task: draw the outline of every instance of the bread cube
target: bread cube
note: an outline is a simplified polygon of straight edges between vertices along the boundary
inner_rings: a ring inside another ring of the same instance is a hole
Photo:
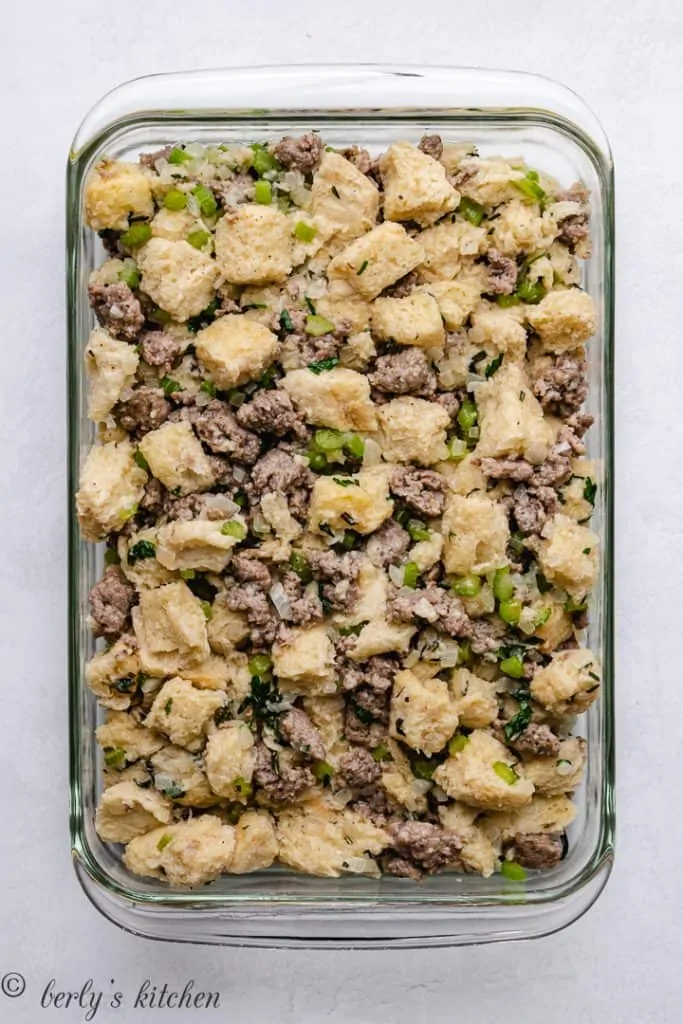
[[[363,469],[357,474],[336,477],[323,475],[317,477],[312,491],[309,512],[309,530],[324,533],[323,526],[342,532],[350,528],[361,534],[373,533],[393,513],[393,502],[390,497],[388,475],[384,466]],[[353,485],[347,485],[346,481],[353,481]]]
[[[148,758],[163,746],[165,741],[164,737],[150,729],[138,724],[136,720],[125,711],[112,711],[108,715],[105,723],[96,728],[96,739],[105,755],[110,754],[111,767],[122,769],[140,759]]]
[[[216,879],[221,873],[228,871],[235,848],[235,831],[233,827],[225,824],[215,815],[204,814],[200,816],[156,829],[130,841],[122,859],[128,869],[139,876],[161,878],[173,887],[198,887]]]
[[[519,307],[502,308],[495,303],[481,302],[472,314],[471,327],[469,334],[469,340],[482,348],[491,349],[499,353],[504,353],[506,362],[513,360],[524,360],[527,348],[527,333],[521,322],[522,314]]]
[[[277,337],[267,328],[239,314],[222,316],[196,334],[196,354],[210,377],[220,389],[229,389],[261,377],[275,357],[278,346]]]
[[[317,374],[308,369],[291,370],[282,381],[282,386],[288,393],[297,409],[303,413],[307,421],[316,425],[345,430],[374,431],[377,425],[375,407],[370,397],[370,386],[366,376],[346,368],[336,367],[330,370]]]
[[[454,708],[459,718],[459,723],[463,726],[470,729],[481,729],[490,726],[498,716],[498,703],[495,683],[476,675],[465,668],[457,668],[453,670],[449,682]]]
[[[413,672],[406,670],[396,674],[391,698],[390,719],[390,733],[396,740],[401,740],[415,750],[430,755],[441,751],[452,736],[458,726],[458,716],[446,682],[437,678],[420,680]]]
[[[600,685],[600,668],[594,656],[589,650],[581,648],[556,652],[548,665],[538,670],[531,681],[530,688],[532,697],[552,714],[560,716],[585,711],[597,698]]]
[[[530,803],[516,810],[487,813],[477,820],[481,829],[493,843],[499,845],[514,838],[515,834],[524,833],[562,833],[576,817],[576,807],[566,795],[543,795],[535,793]]]
[[[131,704],[131,694],[124,689],[117,689],[116,685],[119,681],[134,679],[140,669],[136,646],[129,636],[124,635],[108,648],[96,652],[87,664],[85,670],[85,677],[87,685],[96,696],[102,706],[118,710],[126,710]]]
[[[500,810],[522,806],[530,802],[534,791],[534,784],[524,775],[524,770],[518,763],[512,764],[513,758],[510,751],[489,733],[478,729],[470,734],[463,749],[448,758],[434,773],[434,781],[443,788],[449,796],[471,806],[491,810]],[[502,765],[509,769],[510,782],[495,769]]]
[[[479,303],[482,291],[485,286],[476,274],[461,274],[456,281],[432,281],[419,287],[434,298],[438,306],[440,315],[446,328],[451,331],[458,331],[472,313]]]
[[[498,864],[498,852],[491,841],[475,822],[479,811],[462,804],[450,803],[445,805],[439,805],[438,812],[440,821],[443,827],[456,833],[461,839],[462,843],[459,858],[465,866],[487,878],[493,874]]]
[[[183,495],[212,488],[214,481],[214,475],[211,464],[189,423],[185,421],[171,423],[167,422],[157,429],[149,432],[140,441],[139,448],[147,462],[153,475],[162,482],[167,489]]]
[[[380,194],[375,184],[349,161],[337,153],[326,151],[312,182],[310,210],[320,228],[321,234],[326,238],[334,237],[351,240],[367,232],[376,224],[379,208]]]
[[[503,507],[497,502],[476,491],[469,496],[453,495],[449,501],[443,517],[442,529],[445,537],[443,561],[447,572],[462,575],[470,573],[481,575],[503,566],[507,563],[506,549],[509,538],[509,528],[507,516]]]
[[[416,462],[426,467],[447,458],[446,430],[450,423],[449,415],[439,404],[412,397],[399,397],[378,408],[378,417],[381,433],[381,443],[385,460],[393,462]]]
[[[104,539],[108,533],[119,531],[130,516],[135,513],[138,504],[142,498],[148,474],[138,466],[133,458],[134,448],[127,440],[116,443],[108,443],[91,448],[81,471],[78,491],[76,495],[76,507],[82,535],[85,540],[96,541]]]
[[[102,793],[95,817],[95,828],[103,842],[125,843],[171,820],[172,803],[155,790],[142,788],[133,781],[129,780],[113,784]]]
[[[556,221],[548,212],[541,214],[536,204],[530,204],[516,197],[500,209],[497,216],[492,222],[491,243],[503,255],[514,257],[521,253],[537,255],[551,246],[558,232]]]
[[[307,628],[292,629],[287,640],[274,645],[272,651],[273,669],[282,691],[317,695],[335,692],[334,649],[323,625]]]
[[[163,207],[156,214],[150,224],[153,237],[159,237],[171,241],[177,241],[186,240],[189,233],[194,229],[203,229],[204,226],[191,211],[186,208],[178,211],[169,210]]]
[[[344,280],[339,278],[328,281],[328,292],[316,301],[316,309],[318,313],[335,322],[342,320],[348,321],[354,331],[361,332],[366,330],[370,325],[371,307],[370,303],[359,294],[357,290]]]
[[[562,513],[582,524],[594,514],[594,494],[590,493],[597,487],[599,469],[595,461],[583,458],[576,458],[572,464],[572,475],[569,481],[561,490]]]
[[[227,722],[213,733],[209,737],[204,755],[207,777],[212,790],[217,796],[236,802],[247,803],[250,793],[249,788],[252,780],[255,763],[253,735],[247,723],[237,720]]]
[[[538,552],[538,560],[543,573],[547,579],[566,590],[574,599],[581,599],[589,593],[595,583],[599,566],[599,538],[594,532],[562,514],[557,514],[548,521],[542,531],[542,539]]]
[[[390,738],[388,743],[391,760],[382,763],[381,785],[390,797],[412,814],[423,814],[428,808],[426,795],[432,787],[431,781],[423,779],[418,779],[413,773],[411,764],[400,745]]]
[[[232,284],[261,284],[284,281],[292,270],[293,262],[293,238],[290,220],[276,206],[246,203],[231,209],[217,222],[215,237],[216,263],[223,278]]]
[[[218,594],[212,605],[212,615],[207,625],[208,639],[212,649],[223,655],[228,655],[232,653],[237,645],[249,636],[249,626],[244,612],[234,611],[227,607],[224,594]]]
[[[375,655],[397,652],[404,653],[408,651],[411,640],[416,631],[415,626],[385,621],[383,618],[373,618],[362,629],[349,653],[349,657],[355,661],[361,662]]]
[[[169,570],[193,569],[221,573],[227,566],[232,548],[240,541],[236,537],[223,532],[224,522],[211,520],[172,521],[157,531],[156,559]],[[246,535],[246,526],[242,516],[236,516],[230,521],[243,527]]]
[[[244,812],[235,826],[235,849],[227,871],[231,874],[243,874],[266,869],[273,863],[278,853],[278,846],[273,819],[266,810],[251,811]]]
[[[168,312],[175,321],[183,322],[201,313],[210,303],[214,297],[218,274],[215,261],[207,254],[196,249],[186,241],[170,241],[164,238],[152,237],[141,249],[137,258],[138,266],[141,272],[141,287],[160,308]]]
[[[487,247],[487,236],[485,228],[475,226],[465,221],[448,222],[421,231],[417,238],[424,253],[418,267],[419,279],[424,282],[451,280],[473,264],[474,259],[485,252]]]
[[[197,664],[207,658],[210,653],[207,637],[206,618],[200,603],[183,581],[177,581],[152,590],[142,590],[139,603],[132,611],[133,625],[138,642],[140,662],[144,672],[153,675],[169,675],[182,668]]]
[[[187,680],[177,677],[166,681],[158,692],[144,723],[146,727],[155,729],[165,734],[175,745],[196,751],[201,747],[207,725],[215,713],[224,704],[224,696],[221,692],[196,688]]]
[[[475,451],[478,457],[495,457],[520,455],[536,465],[542,463],[548,455],[555,438],[555,432],[544,416],[542,407],[529,388],[526,374],[517,364],[505,362],[495,374],[478,388],[476,398],[479,417],[480,437]]]
[[[460,198],[458,193],[447,180],[444,165],[407,142],[399,142],[390,146],[380,159],[380,168],[384,189],[384,218],[389,221],[414,221],[423,226],[429,225],[456,208]]]
[[[177,804],[190,807],[207,807],[216,804],[216,797],[210,788],[205,774],[200,767],[201,761],[200,756],[192,753],[180,747],[169,744],[161,748],[149,759],[154,775],[154,786],[166,795],[172,794],[172,798]]]
[[[286,808],[278,816],[276,831],[279,848],[279,860],[290,868],[323,877],[338,877],[345,872],[379,877],[380,872],[372,856],[378,855],[388,844],[388,835],[360,815],[349,809],[339,810],[328,805],[322,800],[313,800],[294,808]]]
[[[366,300],[373,300],[386,288],[414,269],[424,259],[424,251],[421,245],[410,237],[401,225],[386,221],[351,243],[329,263],[328,272],[330,278],[339,278],[347,282]]]
[[[444,344],[445,336],[443,322],[437,301],[430,295],[420,292],[414,292],[405,298],[377,298],[373,304],[372,311],[372,330],[374,335],[381,340],[392,340],[399,344],[429,348],[439,347]]]
[[[563,352],[577,348],[595,334],[597,323],[597,316],[594,301],[589,294],[577,288],[550,291],[537,305],[525,307],[525,313],[527,321],[539,336],[544,349],[553,352]]]
[[[119,399],[123,390],[131,385],[134,380],[139,361],[135,348],[127,343],[113,338],[103,329],[97,328],[91,333],[85,353],[86,368],[89,380],[88,387],[88,418],[96,422],[104,420]]]
[[[85,189],[85,210],[86,222],[94,231],[109,230],[125,230],[128,226],[130,216],[148,218],[154,214],[150,177],[139,164],[105,160],[98,164],[88,179]]]
[[[579,785],[582,779],[586,762],[586,740],[580,737],[571,737],[561,742],[558,754],[548,757],[535,756],[524,760],[524,771],[526,778],[532,782],[538,793],[555,794],[573,792]]]

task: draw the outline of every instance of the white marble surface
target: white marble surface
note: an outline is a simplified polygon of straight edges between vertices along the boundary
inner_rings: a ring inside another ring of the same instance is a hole
[[[502,0],[473,5],[441,0],[422,6],[399,0],[282,3],[203,0],[182,6],[163,0],[122,0],[104,5],[73,1],[23,0],[5,13],[0,41],[0,86],[4,102],[0,173],[5,211],[0,282],[4,366],[0,381],[3,543],[0,605],[4,630],[1,763],[5,811],[1,848],[0,975],[17,970],[27,977],[24,997],[0,1000],[2,1023],[85,1019],[79,1007],[40,1010],[40,993],[53,976],[61,988],[78,987],[90,977],[109,992],[112,978],[129,998],[144,977],[180,982],[192,976],[200,988],[221,991],[221,1011],[205,1011],[209,1019],[291,1024],[421,1024],[438,1021],[580,1024],[665,1024],[681,1021],[681,891],[680,720],[683,713],[679,566],[683,545],[679,507],[683,486],[680,455],[681,277],[683,273],[680,109],[683,98],[683,10],[676,0],[576,0],[571,4],[523,4]],[[564,933],[534,943],[427,952],[353,953],[239,951],[154,944],[128,936],[100,918],[81,895],[69,862],[66,810],[65,568],[63,222],[63,171],[68,145],[82,114],[107,88],[139,74],[194,66],[345,60],[499,65],[557,76],[589,100],[612,139],[618,174],[618,318],[617,351],[618,497],[618,857],[608,889],[587,916]],[[194,1019],[198,1014],[100,1008],[96,1020]]]

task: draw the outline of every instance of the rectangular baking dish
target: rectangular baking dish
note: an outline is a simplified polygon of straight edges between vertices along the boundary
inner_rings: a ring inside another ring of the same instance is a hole
[[[69,506],[70,758],[71,838],[75,869],[87,896],[107,918],[136,934],[170,940],[256,946],[414,947],[465,944],[540,936],[567,926],[590,907],[606,883],[613,857],[614,818],[612,602],[613,176],[609,145],[597,120],[576,95],[550,80],[519,73],[473,69],[339,65],[210,70],[149,77],[124,84],[103,98],[81,124],[69,155],[67,187],[68,306],[69,495],[77,490],[79,471],[94,433],[85,413],[84,348],[92,322],[87,299],[87,277],[103,256],[99,241],[81,216],[83,185],[91,166],[104,155],[127,160],[180,139],[204,142],[273,140],[285,134],[318,128],[330,146],[360,145],[375,153],[400,138],[416,142],[423,133],[438,132],[448,141],[474,141],[482,154],[514,154],[556,176],[565,186],[580,178],[591,191],[593,253],[585,268],[584,286],[597,301],[598,331],[588,347],[592,388],[588,406],[596,421],[588,435],[589,457],[598,461],[601,473],[593,527],[602,537],[602,569],[593,601],[588,642],[604,663],[603,692],[579,727],[588,740],[588,766],[566,859],[549,872],[533,875],[524,883],[457,873],[429,877],[418,885],[400,879],[312,878],[277,869],[252,875],[224,877],[202,891],[179,892],[129,874],[115,850],[100,841],[93,826],[99,787],[99,753],[94,736],[99,710],[84,681],[84,666],[95,648],[86,624],[88,591],[102,571],[102,552],[81,541],[71,499]]]

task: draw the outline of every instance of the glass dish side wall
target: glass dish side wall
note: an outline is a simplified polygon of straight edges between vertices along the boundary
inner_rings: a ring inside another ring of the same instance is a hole
[[[589,455],[603,466],[604,486],[599,489],[595,525],[604,542],[604,569],[595,599],[589,642],[605,661],[604,694],[579,728],[589,742],[589,763],[567,859],[553,871],[530,879],[521,891],[497,876],[486,880],[470,875],[432,876],[418,887],[395,879],[315,879],[276,870],[249,876],[223,878],[202,893],[175,893],[156,883],[130,876],[114,850],[101,843],[92,827],[99,783],[98,753],[94,739],[96,706],[83,681],[83,666],[95,647],[85,624],[86,594],[101,570],[101,552],[81,542],[71,516],[71,555],[72,837],[78,869],[90,897],[111,917],[141,933],[209,941],[262,943],[323,940],[355,944],[364,933],[368,942],[449,943],[524,936],[550,930],[584,910],[604,883],[612,844],[611,511],[611,267],[612,227],[611,170],[603,154],[573,127],[539,111],[344,110],[343,114],[313,109],[302,115],[273,112],[159,114],[120,122],[73,159],[69,174],[69,299],[71,492],[76,488],[79,467],[92,440],[92,429],[85,419],[83,349],[91,324],[86,292],[87,276],[100,257],[97,241],[81,221],[81,190],[88,168],[104,153],[125,159],[184,137],[206,142],[272,138],[307,127],[319,128],[330,145],[358,144],[377,152],[399,137],[417,141],[424,132],[437,131],[450,141],[476,141],[482,154],[512,153],[554,174],[566,185],[580,177],[592,191],[594,251],[585,271],[585,285],[598,304],[600,330],[589,346],[593,387],[588,409],[597,419],[589,435]],[[136,910],[122,912],[121,899]]]

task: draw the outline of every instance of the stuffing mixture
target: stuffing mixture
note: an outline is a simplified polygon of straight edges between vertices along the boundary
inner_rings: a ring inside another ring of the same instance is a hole
[[[527,870],[551,869],[564,857],[587,747],[571,728],[598,696],[601,668],[582,640],[599,563],[598,538],[589,525],[596,497],[596,466],[586,458],[587,345],[597,326],[593,300],[581,287],[581,260],[589,255],[589,197],[580,183],[567,188],[517,159],[481,158],[473,146],[449,144],[436,135],[392,145],[378,157],[356,147],[338,151],[313,132],[267,144],[169,147],[131,162],[102,161],[85,187],[86,218],[109,255],[88,282],[95,325],[86,347],[90,415],[99,437],[84,462],[76,502],[83,538],[106,544],[104,573],[90,594],[90,625],[100,641],[85,676],[107,716],[96,732],[104,762],[104,788],[95,823],[102,840],[122,845],[129,870],[181,888],[278,864],[316,876],[387,874],[413,880],[446,869],[523,879]]]

